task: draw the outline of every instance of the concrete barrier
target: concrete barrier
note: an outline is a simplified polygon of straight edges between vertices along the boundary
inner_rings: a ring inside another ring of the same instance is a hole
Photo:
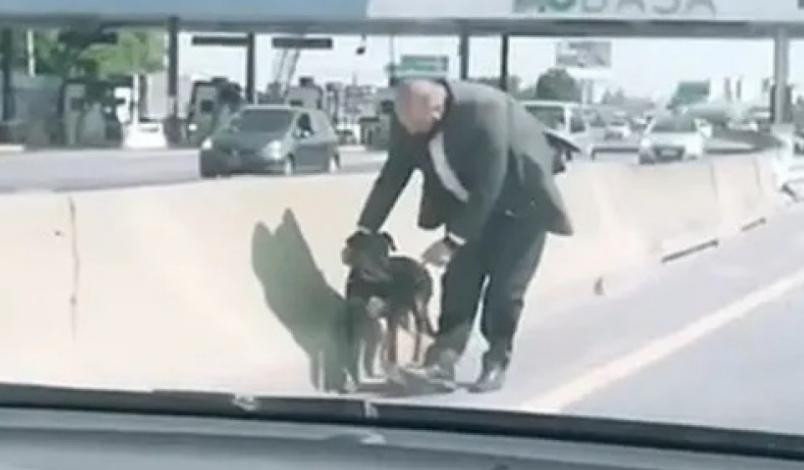
[[[671,257],[690,249],[712,243],[717,238],[716,231],[719,224],[719,216],[716,190],[710,161],[700,161],[654,166],[642,166],[634,167],[631,181],[623,187],[632,193],[628,200],[622,200],[617,212],[636,211],[632,217],[633,222],[650,242],[652,255],[660,259]]]
[[[722,239],[736,234],[748,227],[752,226],[766,219],[769,214],[768,201],[765,196],[762,179],[760,157],[752,158],[734,158],[725,157],[711,161],[717,196],[719,223],[718,238]]]
[[[315,393],[338,383],[343,340],[343,288],[347,271],[340,261],[340,251],[374,178],[367,176],[323,176],[292,178],[247,178],[190,185],[77,193],[68,198],[57,195],[8,197],[0,202],[0,215],[15,221],[14,214],[30,214],[0,234],[0,246],[13,247],[11,269],[0,270],[0,280],[14,292],[0,297],[3,316],[0,333],[6,359],[0,360],[0,377],[46,382],[122,388],[199,389],[285,394]],[[728,159],[650,167],[615,164],[580,164],[558,180],[578,232],[573,238],[549,237],[543,264],[526,301],[535,310],[543,298],[571,291],[597,292],[606,278],[663,260],[710,241],[733,235],[742,227],[772,210],[761,201],[767,191],[763,177],[769,163],[747,155]],[[416,257],[438,234],[415,230],[420,181],[413,180],[385,228],[395,236],[402,252]],[[525,327],[538,316],[528,314]],[[438,293],[431,311],[438,312]]]
[[[57,382],[71,383],[82,379],[83,374],[72,350],[73,315],[70,306],[75,287],[75,259],[73,255],[70,200],[46,194],[4,195],[0,200],[0,218],[3,222],[0,232],[0,246],[2,253],[0,264],[0,366],[0,381]]]
[[[341,178],[258,179],[204,184],[191,187],[102,192],[77,195],[83,282],[79,294],[81,312],[77,343],[88,368],[102,383],[123,386],[144,384],[161,388],[197,387],[235,389],[254,387],[262,391],[297,393],[325,386],[326,359],[331,359],[342,340],[337,329],[343,309],[341,295],[346,273],[339,259],[341,243],[354,228],[355,212],[371,182],[370,178]],[[410,206],[409,195],[400,203]]]
[[[636,214],[631,210],[622,211],[629,201],[633,204],[633,194],[624,190],[632,182],[634,170],[627,164],[602,164],[575,165],[571,174],[559,177],[559,186],[564,198],[576,232],[572,237],[549,237],[541,266],[537,274],[535,286],[529,294],[531,303],[546,297],[562,296],[580,292],[592,293],[606,279],[645,264],[649,258],[650,243],[633,218]]]

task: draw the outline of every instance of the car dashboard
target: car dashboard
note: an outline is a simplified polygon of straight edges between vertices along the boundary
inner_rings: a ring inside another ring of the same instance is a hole
[[[315,423],[185,416],[145,415],[133,413],[5,408],[0,410],[0,470],[113,469],[297,469],[408,469],[413,468],[498,470],[533,469],[588,470],[619,469],[778,469],[801,468],[801,461],[674,450],[641,448],[619,445],[471,433]]]

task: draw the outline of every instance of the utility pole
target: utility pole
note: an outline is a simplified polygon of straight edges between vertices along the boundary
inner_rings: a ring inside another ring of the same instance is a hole
[[[27,71],[29,76],[32,77],[36,75],[36,68],[35,45],[35,36],[33,30],[30,29],[26,31],[26,44],[27,66]]]

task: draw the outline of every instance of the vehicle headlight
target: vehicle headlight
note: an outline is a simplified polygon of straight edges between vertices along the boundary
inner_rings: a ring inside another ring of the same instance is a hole
[[[267,145],[265,150],[268,157],[275,160],[279,160],[284,157],[283,152],[283,145],[281,141],[277,140],[271,142]]]
[[[649,149],[652,145],[652,142],[647,138],[643,138],[640,142],[639,146],[641,150],[645,150]]]
[[[208,137],[202,142],[201,147],[202,150],[209,150],[213,148],[213,144],[211,138]]]

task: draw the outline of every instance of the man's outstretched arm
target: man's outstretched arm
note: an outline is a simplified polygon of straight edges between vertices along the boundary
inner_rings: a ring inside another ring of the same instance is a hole
[[[413,157],[410,153],[410,149],[405,147],[407,139],[403,136],[404,131],[396,121],[392,126],[391,136],[389,146],[389,155],[365,203],[358,221],[359,229],[371,232],[378,231],[383,225],[395,204],[401,192],[407,184],[415,167]]]

